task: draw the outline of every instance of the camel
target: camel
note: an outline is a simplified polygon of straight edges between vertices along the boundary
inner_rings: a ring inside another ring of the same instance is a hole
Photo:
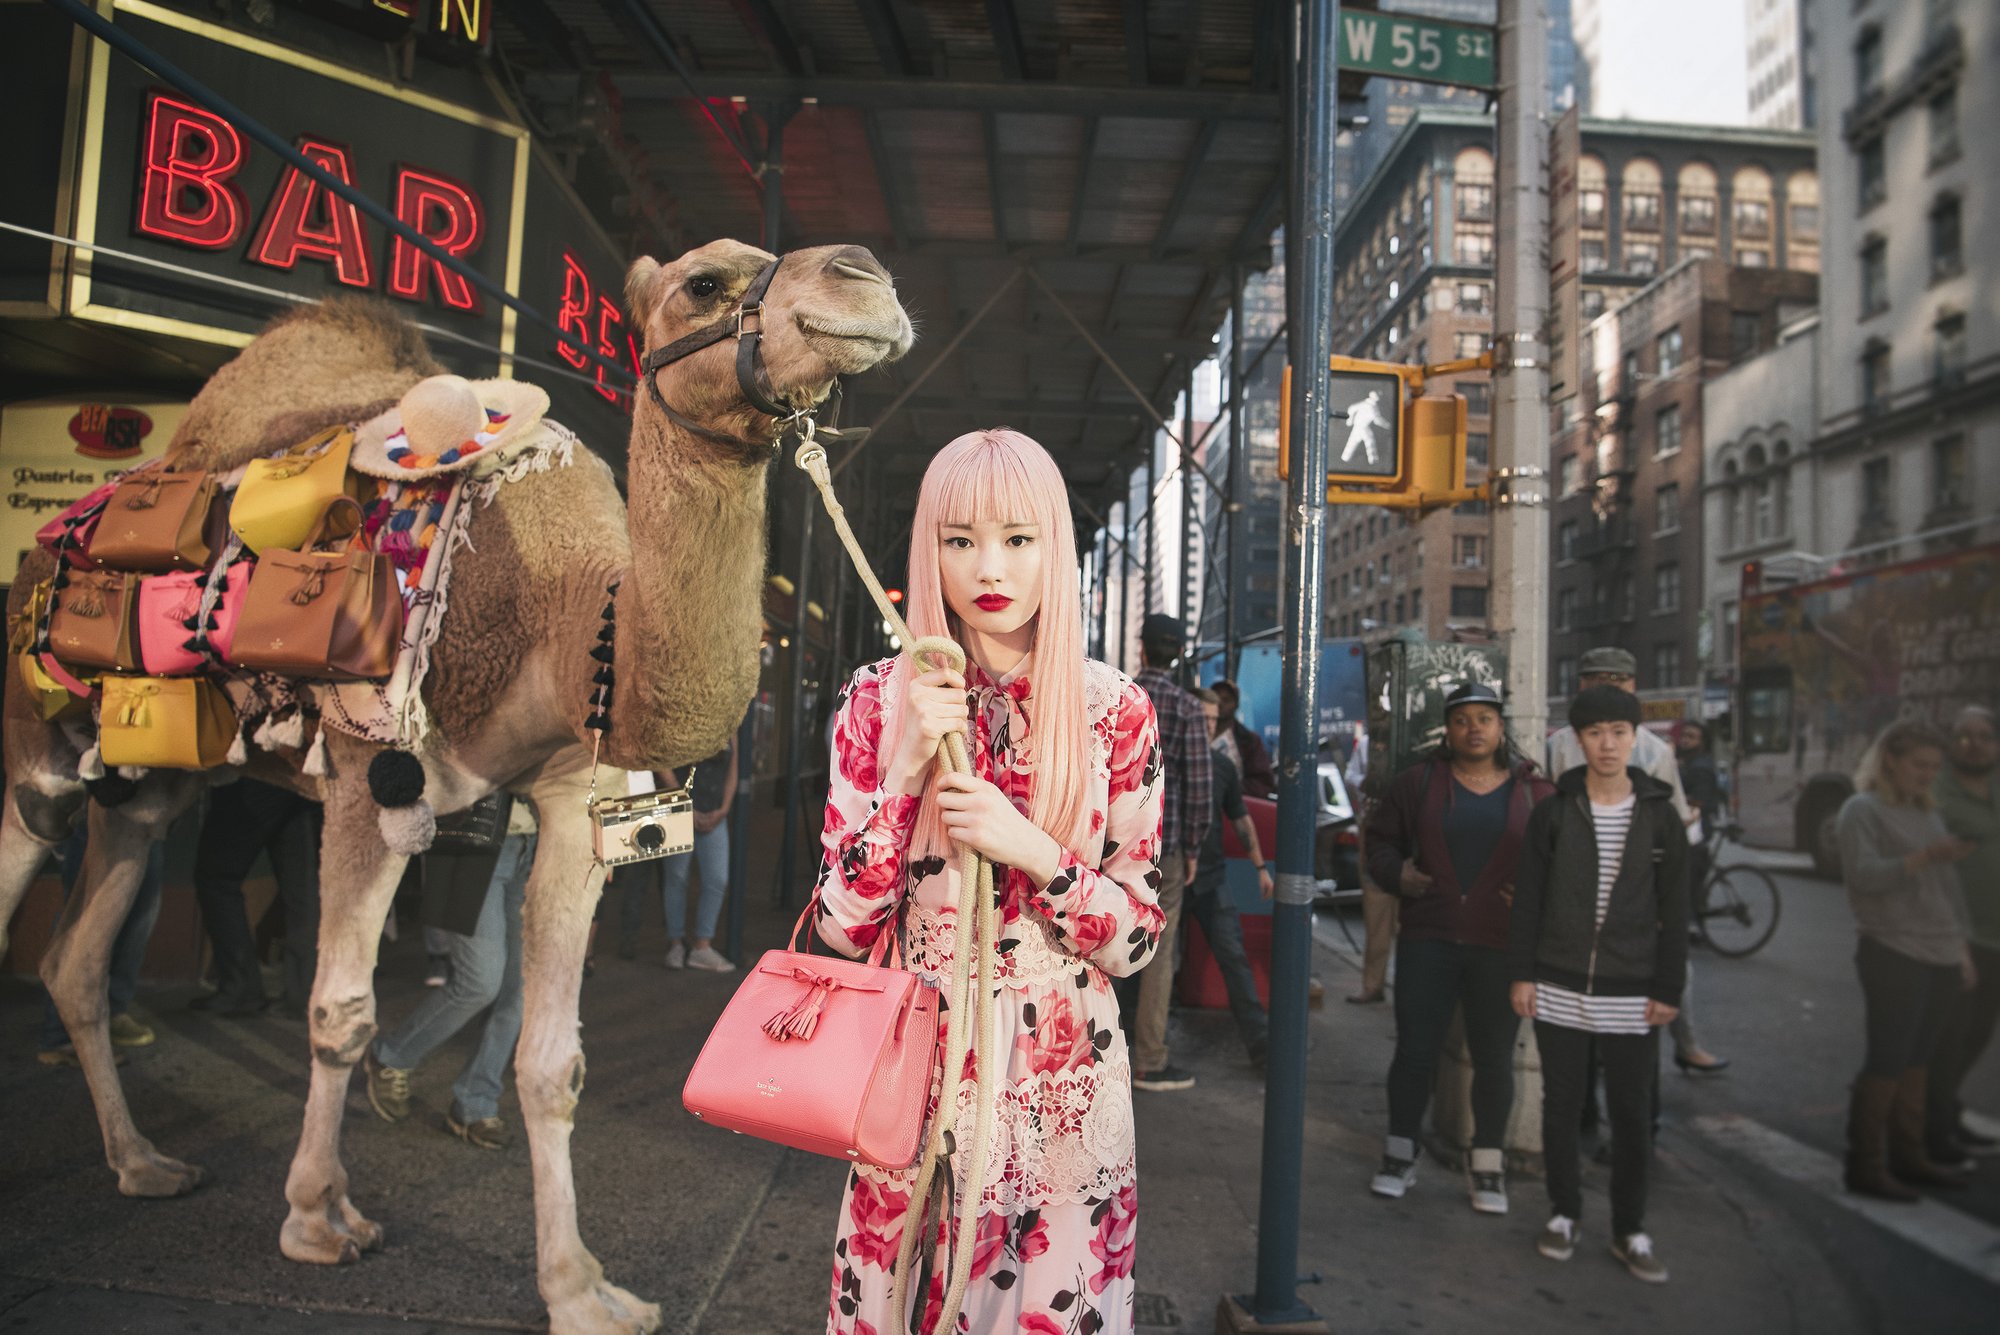
[[[448,813],[502,787],[533,802],[542,829],[524,911],[525,1016],[515,1074],[533,1163],[539,1291],[561,1335],[657,1330],[659,1309],[611,1283],[579,1235],[568,1141],[585,1074],[577,1008],[588,927],[605,872],[595,859],[585,797],[595,770],[587,721],[607,592],[615,586],[615,683],[601,761],[619,770],[680,767],[722,749],[757,685],[766,531],[766,476],[780,426],[744,398],[732,338],[659,370],[658,395],[636,394],[628,457],[628,506],[604,461],[578,447],[571,463],[509,483],[474,517],[424,691],[434,730],[420,754],[428,802]],[[329,733],[324,777],[304,774],[299,751],[252,752],[243,772],[313,795],[325,804],[319,966],[309,1009],[311,1075],[301,1137],[288,1175],[281,1252],[298,1263],[345,1264],[382,1245],[384,1231],[354,1205],[338,1142],[351,1071],[376,1033],[372,977],[382,925],[407,858],[386,845],[366,774],[380,747]],[[416,382],[440,371],[416,330],[383,305],[340,299],[279,317],[201,389],[173,438],[179,467],[227,470],[333,425],[385,412]],[[168,1198],[195,1188],[203,1170],[160,1153],[138,1130],[124,1099],[108,1038],[107,963],[112,940],[135,894],[149,842],[197,798],[208,774],[151,770],[134,784],[117,776],[91,784],[89,847],[77,902],[41,965],[89,1082],[109,1162],[124,1195]],[[840,378],[904,355],[915,336],[888,274],[865,248],[823,247],[788,254],[764,296],[764,397],[795,409],[822,402]],[[73,737],[33,718],[8,672],[4,810],[0,810],[0,937],[46,852],[87,804]],[[773,260],[766,252],[725,239],[666,264],[642,257],[628,271],[626,297],[650,350],[737,315],[743,292]],[[13,602],[53,568],[40,553],[24,564]]]

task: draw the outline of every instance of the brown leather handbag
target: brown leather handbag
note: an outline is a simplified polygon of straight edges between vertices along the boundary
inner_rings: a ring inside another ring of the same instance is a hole
[[[123,480],[108,500],[89,542],[88,555],[93,562],[116,569],[155,572],[205,569],[210,559],[218,489],[214,478],[207,472],[172,473],[157,467]]]
[[[345,535],[360,529],[361,509],[353,499],[341,496],[329,505],[300,552],[272,549],[262,553],[252,573],[227,660],[240,667],[314,679],[355,680],[386,678],[393,672],[402,639],[403,604],[393,564],[388,556],[347,547]]]
[[[50,622],[49,649],[61,662],[75,666],[132,671],[140,667],[136,612],[141,575],[102,568],[97,571],[68,573],[66,585],[58,591],[56,606]]]

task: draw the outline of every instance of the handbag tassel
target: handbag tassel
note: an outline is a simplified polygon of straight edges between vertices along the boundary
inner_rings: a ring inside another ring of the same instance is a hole
[[[767,1034],[781,1042],[794,1038],[811,1041],[826,999],[840,984],[837,980],[799,972],[797,976],[809,985],[807,991],[790,1007],[770,1017],[762,1027]]]
[[[323,593],[325,584],[325,567],[316,565],[307,571],[297,587],[290,596],[290,601],[297,606],[306,606]]]
[[[100,748],[93,744],[80,754],[77,772],[79,780],[89,782],[105,777],[105,768],[102,762]]]
[[[328,772],[328,761],[325,729],[323,725],[316,733],[312,746],[308,750],[301,769],[304,774],[314,777],[325,777]]]
[[[75,597],[64,599],[64,608],[74,615],[87,618],[95,618],[104,614],[105,606],[102,585],[92,583],[83,586],[81,590]]]

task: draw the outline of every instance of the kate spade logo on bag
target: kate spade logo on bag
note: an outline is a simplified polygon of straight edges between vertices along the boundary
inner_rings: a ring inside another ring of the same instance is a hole
[[[775,1080],[767,1078],[758,1082],[756,1089],[763,1097],[774,1098],[782,1093],[782,1088]]]

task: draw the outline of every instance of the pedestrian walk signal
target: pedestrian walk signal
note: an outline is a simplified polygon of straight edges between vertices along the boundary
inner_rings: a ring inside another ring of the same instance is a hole
[[[1466,400],[1459,395],[1423,395],[1427,377],[1491,369],[1489,355],[1429,366],[1411,365],[1338,357],[1329,358],[1327,502],[1425,511],[1485,497],[1485,488],[1466,486]],[[1278,474],[1289,481],[1291,368],[1285,367],[1280,395]]]
[[[1390,364],[1332,357],[1329,384],[1329,409],[1332,416],[1329,433],[1328,483],[1333,484],[1351,483],[1383,485],[1401,481],[1405,471],[1403,424],[1407,378],[1400,367],[1389,370]]]

